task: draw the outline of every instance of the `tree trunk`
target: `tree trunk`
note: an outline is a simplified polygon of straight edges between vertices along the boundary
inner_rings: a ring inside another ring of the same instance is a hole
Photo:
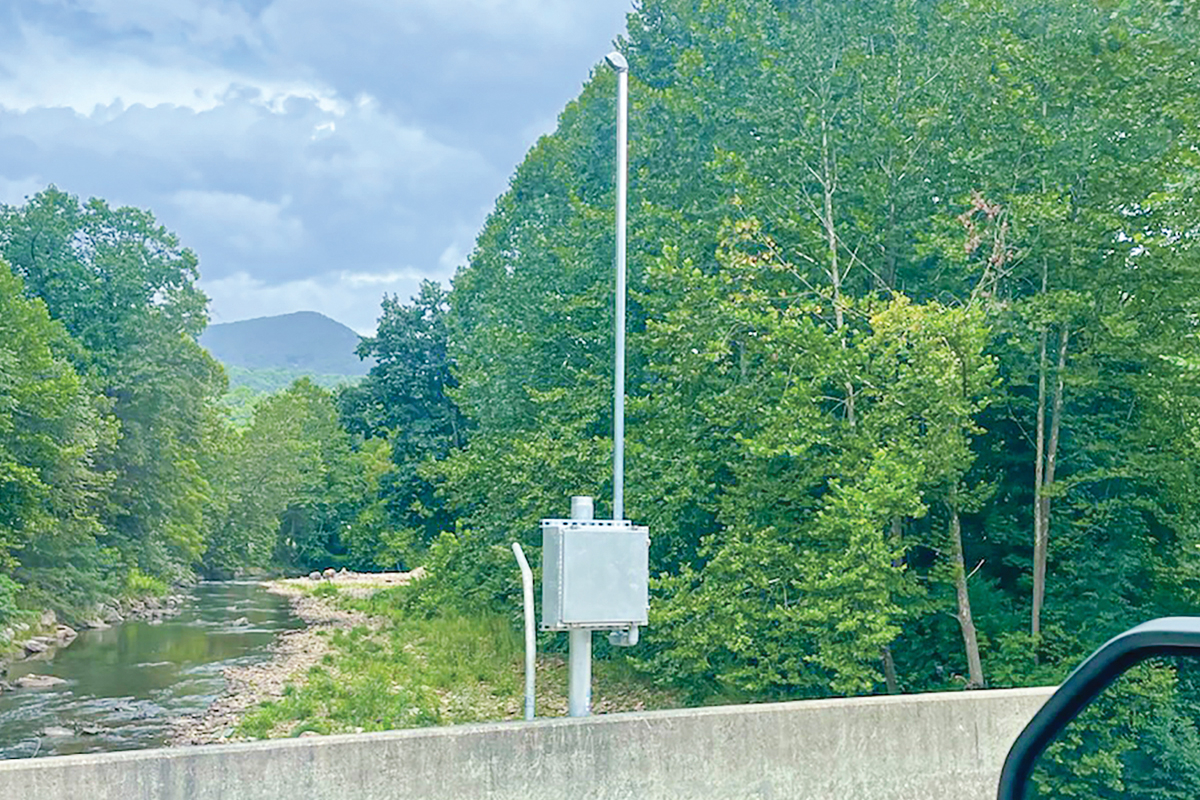
[[[1033,538],[1031,634],[1036,638],[1040,633],[1040,617],[1044,593],[1045,557],[1042,495],[1044,484],[1045,446],[1046,381],[1047,361],[1047,331],[1043,330],[1040,341],[1038,392],[1036,420],[1035,485],[1033,511],[1034,532]]]
[[[885,678],[887,692],[892,695],[900,693],[895,665],[890,646],[884,646],[881,652],[881,656]]]
[[[840,268],[837,237],[833,206],[833,199],[837,186],[836,159],[831,151],[827,123],[822,120],[822,176],[821,181],[823,193],[822,202],[822,224],[825,230],[830,261],[829,268],[836,330],[841,334],[845,324],[841,290],[843,277]],[[846,419],[851,428],[856,427],[855,393],[853,383],[848,380],[845,384],[846,394]],[[843,335],[842,344],[843,350],[847,346]]]
[[[1050,431],[1043,455],[1045,421],[1046,333],[1042,338],[1042,360],[1039,381],[1038,428],[1039,462],[1035,471],[1036,490],[1035,495],[1035,534],[1032,635],[1040,635],[1040,615],[1044,607],[1048,554],[1048,543],[1051,514],[1051,500],[1046,491],[1055,481],[1057,458],[1063,411],[1066,357],[1069,343],[1069,327],[1063,322],[1060,331],[1053,402],[1050,412]]]
[[[883,646],[881,656],[884,672],[886,686],[888,694],[899,694],[900,690],[894,660],[890,646]],[[895,541],[900,540],[903,534],[903,522],[900,516],[892,516],[890,524],[890,538]],[[893,569],[903,566],[903,558],[892,560]]]
[[[982,688],[986,685],[981,662],[977,633],[972,616],[966,571],[959,513],[957,500],[952,496],[949,506],[950,514],[950,535],[954,556],[953,568],[957,602],[957,618],[961,628],[968,665],[968,682],[966,688],[971,689]]]

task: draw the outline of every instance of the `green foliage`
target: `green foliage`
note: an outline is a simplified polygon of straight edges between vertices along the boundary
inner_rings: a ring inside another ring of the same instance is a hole
[[[333,633],[331,652],[296,685],[288,686],[282,699],[263,704],[245,717],[239,732],[257,738],[300,734],[306,731],[329,733],[367,731],[519,718],[523,709],[523,648],[520,634],[509,616],[491,613],[460,614],[450,610],[427,617],[408,613],[408,592],[431,581],[421,581],[414,585],[378,592],[366,599],[338,598],[342,605],[371,615],[378,625]],[[595,696],[609,708],[621,711],[639,705],[652,708],[674,705],[677,699],[667,693],[649,690],[645,683],[614,662],[599,661],[595,670]],[[538,664],[539,707],[544,715],[553,703],[561,704],[566,691],[564,663],[551,657]]]
[[[225,385],[221,369],[195,342],[206,321],[204,296],[196,287],[197,259],[144,210],[111,207],[96,198],[85,203],[51,186],[20,207],[0,207],[0,250],[23,281],[26,296],[37,299],[72,338],[72,347],[66,348],[89,393],[104,397],[104,422],[94,426],[100,436],[116,440],[110,447],[97,448],[90,462],[104,480],[103,490],[91,505],[99,520],[98,540],[147,573],[170,580],[185,574],[203,551],[206,532],[203,508],[211,487],[200,469],[203,432],[212,402]]]
[[[97,580],[82,580],[65,596],[49,590],[52,573],[61,567],[67,570],[94,556],[97,536],[102,533],[99,505],[111,481],[95,468],[95,462],[113,447],[115,424],[105,413],[107,403],[90,392],[68,359],[79,352],[60,324],[51,320],[41,299],[25,299],[21,280],[0,259],[0,578],[14,574],[29,587],[26,593],[46,598],[48,607],[63,608],[69,596],[87,601],[97,596]]]
[[[1192,797],[1200,784],[1200,734],[1195,662],[1187,657],[1158,659],[1135,667],[1121,677],[1067,725],[1035,763],[1032,798],[1050,797],[1117,798],[1143,799]]]
[[[1044,680],[1127,624],[1157,613],[1194,611],[1197,600],[1197,392],[1193,374],[1196,196],[1195,105],[1186,88],[1200,77],[1189,46],[1196,20],[1153,1],[1123,5],[1005,0],[950,8],[939,4],[711,3],[647,0],[628,19],[632,83],[628,513],[652,530],[653,622],[635,659],[643,668],[701,698],[798,696],[882,690],[884,659],[894,658],[902,687],[945,688],[965,682],[968,629],[979,643],[984,673],[1005,686]],[[563,515],[569,494],[609,495],[613,76],[601,69],[519,167],[449,293],[446,325],[456,404],[473,423],[470,443],[420,467],[449,517],[428,557],[438,584],[417,591],[427,611],[441,605],[503,608],[514,601],[506,543],[535,544],[537,518]],[[1035,466],[1052,449],[1056,472],[1035,490],[1048,522],[1047,594],[1038,637],[1029,634]]]
[[[361,380],[361,376],[354,375],[314,373],[310,370],[280,367],[263,367],[255,368],[226,364],[224,368],[228,375],[231,392],[240,389],[246,389],[252,397],[271,394],[287,388],[297,380],[306,378],[318,386],[331,390],[356,384]]]
[[[333,582],[324,582],[319,584],[312,590],[312,594],[317,597],[324,598],[328,598],[337,597],[339,593],[338,587]]]
[[[5,625],[18,620],[25,614],[18,602],[21,591],[21,586],[6,575],[0,575],[0,625]],[[9,643],[0,641],[0,647]]]
[[[155,597],[163,597],[169,592],[169,586],[162,580],[146,574],[134,567],[130,569],[125,579],[124,586],[124,593],[127,598],[134,599],[150,596]]]
[[[339,546],[340,521],[335,508],[352,489],[351,447],[349,437],[339,425],[330,393],[303,378],[283,392],[270,396],[255,406],[251,425],[243,430],[226,433],[228,473],[223,480],[229,495],[225,503],[228,512],[210,538],[203,563],[210,574],[233,574],[245,568],[266,568],[272,559],[299,568],[325,566]]]
[[[365,438],[387,438],[394,467],[386,472],[371,470],[372,494],[378,504],[360,523],[378,543],[374,559],[357,558],[386,567],[417,561],[438,533],[452,526],[451,517],[428,474],[422,468],[429,462],[444,458],[454,449],[465,445],[468,425],[451,397],[456,385],[447,348],[448,333],[446,328],[447,294],[437,283],[423,281],[419,294],[406,305],[394,297],[384,297],[376,335],[362,340],[357,351],[361,358],[375,360],[369,374],[356,386],[343,388],[337,396],[342,422],[349,431]]]

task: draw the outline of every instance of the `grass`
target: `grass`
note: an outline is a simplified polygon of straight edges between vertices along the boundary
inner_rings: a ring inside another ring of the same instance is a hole
[[[238,733],[255,738],[297,736],[308,731],[324,734],[381,730],[522,718],[524,704],[523,641],[508,618],[498,615],[466,616],[450,613],[430,619],[404,617],[398,606],[399,588],[382,591],[367,599],[356,599],[325,590],[342,605],[371,615],[378,627],[361,626],[332,634],[332,651],[297,684],[288,686],[281,700],[261,704],[243,719]],[[676,695],[650,686],[620,662],[597,661],[593,673],[595,711],[604,712],[679,706]],[[566,663],[560,656],[548,655],[538,659],[538,716],[556,716],[566,714]]]

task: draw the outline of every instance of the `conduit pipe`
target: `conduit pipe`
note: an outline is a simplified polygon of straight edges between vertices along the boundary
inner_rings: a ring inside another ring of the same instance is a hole
[[[521,571],[523,587],[525,642],[525,720],[532,720],[535,716],[535,668],[536,646],[534,593],[532,572],[520,544],[515,541],[511,546]]]

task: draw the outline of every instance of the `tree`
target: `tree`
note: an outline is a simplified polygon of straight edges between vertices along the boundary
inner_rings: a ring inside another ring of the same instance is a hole
[[[106,396],[119,427],[117,443],[96,464],[111,480],[101,511],[102,543],[116,548],[126,561],[153,575],[179,578],[204,551],[205,524],[201,513],[209,487],[198,467],[207,410],[226,384],[222,370],[195,341],[206,323],[206,297],[195,287],[197,259],[145,211],[129,208],[113,209],[97,198],[85,203],[50,186],[20,207],[0,208],[0,249],[24,282],[26,295],[39,298],[79,345],[71,354],[90,389]]]
[[[225,575],[267,567],[274,558],[287,566],[318,567],[339,551],[341,519],[333,512],[348,491],[343,482],[349,479],[350,438],[340,426],[330,393],[305,379],[298,379],[289,389],[271,396],[256,405],[251,425],[243,431],[229,432],[229,457],[234,467],[228,476],[228,515],[210,541],[203,563],[210,574]]]
[[[95,561],[95,537],[100,531],[98,507],[107,482],[93,469],[93,461],[113,443],[114,426],[102,416],[103,403],[89,392],[66,356],[76,349],[61,325],[51,320],[42,301],[25,299],[21,281],[0,259],[0,577],[13,575],[30,586],[38,600],[61,610],[69,608],[70,602],[92,600],[102,584],[96,575],[85,574],[72,586],[62,587],[62,576],[79,577],[79,567]]]
[[[396,537],[389,548],[388,562],[412,560],[421,553],[438,533],[454,527],[433,484],[420,469],[428,461],[445,458],[452,450],[466,444],[468,424],[452,397],[457,383],[452,371],[453,361],[448,352],[447,295],[436,282],[423,281],[418,295],[407,306],[394,297],[384,297],[376,335],[362,339],[357,354],[376,361],[367,377],[356,386],[343,389],[337,397],[342,421],[350,432],[369,438],[384,438],[390,443],[393,469],[376,475],[379,497],[387,509],[390,526],[401,530],[410,545],[402,546]]]

